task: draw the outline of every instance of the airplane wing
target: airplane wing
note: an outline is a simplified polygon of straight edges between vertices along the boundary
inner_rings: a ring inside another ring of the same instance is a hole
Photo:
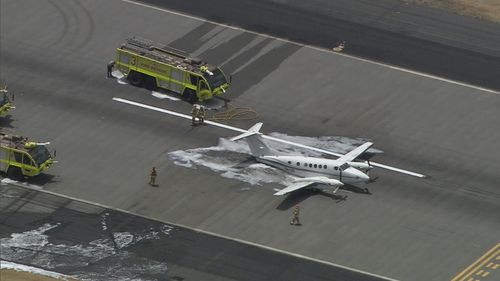
[[[367,142],[363,144],[352,150],[346,154],[341,156],[336,160],[340,161],[345,162],[350,162],[357,158],[360,155],[372,146],[374,144],[371,142]]]
[[[304,181],[295,183],[289,185],[283,189],[273,194],[279,196],[288,194],[289,193],[306,187],[316,183],[315,181]]]

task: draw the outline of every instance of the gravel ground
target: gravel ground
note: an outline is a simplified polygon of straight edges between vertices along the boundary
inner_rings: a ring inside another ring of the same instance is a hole
[[[496,22],[500,22],[500,0],[479,0],[481,1],[473,0],[438,0],[440,1],[432,0],[407,0],[407,2],[414,2],[420,4],[426,5],[437,8],[448,10],[461,15],[469,16],[485,20]]]
[[[77,280],[72,278],[68,279],[66,278],[60,279],[54,278],[41,275],[28,272],[25,272],[17,271],[13,269],[1,269],[0,272],[0,280],[5,281],[59,281],[63,280],[70,281],[75,281]]]

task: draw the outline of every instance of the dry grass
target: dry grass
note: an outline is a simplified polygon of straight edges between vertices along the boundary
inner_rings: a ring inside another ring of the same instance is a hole
[[[437,8],[451,11],[460,15],[469,16],[485,20],[496,22],[500,22],[500,0],[405,0],[408,2],[412,2]]]
[[[12,269],[1,269],[0,272],[0,280],[3,281],[77,281],[76,279],[70,278],[62,279],[58,279],[54,278],[26,272],[17,271]]]

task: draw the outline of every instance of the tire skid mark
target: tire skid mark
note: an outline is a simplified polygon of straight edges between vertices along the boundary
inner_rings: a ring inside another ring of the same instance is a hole
[[[55,8],[60,16],[62,17],[63,23],[63,31],[57,38],[54,42],[49,45],[49,47],[55,46],[56,45],[60,43],[67,35],[69,27],[69,20],[66,13],[65,13],[62,8],[55,3],[57,1],[51,0],[47,0],[49,4]]]

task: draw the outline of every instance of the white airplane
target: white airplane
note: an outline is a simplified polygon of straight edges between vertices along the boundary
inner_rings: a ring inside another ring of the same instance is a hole
[[[260,130],[263,124],[259,122],[243,133],[230,139],[233,141],[244,139],[247,141],[252,155],[257,161],[290,173],[299,177],[294,180],[292,184],[274,194],[275,195],[282,195],[315,185],[315,189],[333,189],[334,194],[345,183],[351,184],[364,183],[369,182],[370,178],[365,172],[372,168],[367,162],[354,162],[355,159],[374,144],[368,141],[346,154],[341,156],[337,159],[330,159],[313,157],[277,155],[265,144],[261,135]]]
[[[246,130],[209,120],[205,120],[204,124],[210,125],[242,133],[231,140],[246,139],[249,145],[252,154],[258,161],[278,168],[299,176],[291,185],[275,193],[275,195],[284,195],[303,188],[310,188],[312,185],[319,184],[313,188],[320,189],[334,189],[335,193],[344,183],[351,184],[361,183],[371,181],[367,173],[373,166],[419,178],[426,178],[426,175],[379,163],[365,161],[361,162],[354,160],[374,144],[370,142],[367,142],[344,155],[327,150],[298,143],[274,137],[260,133],[261,123],[256,124],[248,130]],[[277,155],[271,151],[263,141],[263,139],[270,140],[323,153],[337,157],[335,160],[331,159],[297,156],[289,156]],[[155,111],[190,120],[193,118],[189,115],[121,98],[113,97],[115,101]]]

